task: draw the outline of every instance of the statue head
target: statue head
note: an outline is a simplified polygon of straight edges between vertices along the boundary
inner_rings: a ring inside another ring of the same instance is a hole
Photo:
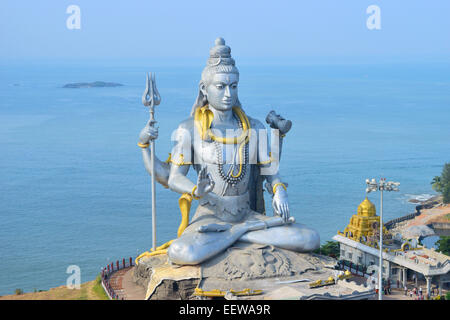
[[[230,110],[234,106],[240,106],[240,103],[238,99],[238,90],[239,72],[235,65],[235,61],[231,56],[231,51],[230,47],[226,46],[223,38],[217,38],[215,41],[215,46],[210,49],[210,56],[202,73],[201,80],[199,84],[199,93],[195,103],[194,103],[191,114],[194,114],[196,108],[201,107],[207,104],[216,109],[222,111]]]

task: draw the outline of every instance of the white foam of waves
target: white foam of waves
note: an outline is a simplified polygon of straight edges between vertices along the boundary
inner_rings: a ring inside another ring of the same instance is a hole
[[[406,200],[416,200],[421,202],[426,201],[433,197],[435,195],[431,194],[421,194],[417,195],[411,194],[405,194],[405,195],[408,199]]]

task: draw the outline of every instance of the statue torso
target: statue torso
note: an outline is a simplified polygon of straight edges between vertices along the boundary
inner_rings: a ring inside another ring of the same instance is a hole
[[[240,165],[239,154],[239,144],[234,144],[230,145],[224,144],[214,141],[201,140],[194,144],[193,150],[196,159],[201,159],[200,163],[193,166],[197,172],[202,168],[205,167],[207,171],[212,177],[215,183],[213,191],[217,196],[234,196],[241,195],[247,192],[249,187],[250,166],[249,161],[250,146],[247,144],[242,147],[242,165]]]
[[[201,168],[205,167],[207,171],[212,177],[215,183],[213,193],[219,196],[237,196],[245,194],[248,190],[249,186],[250,166],[250,155],[256,153],[256,144],[251,144],[248,142],[239,142],[225,143],[208,135],[202,139],[194,139],[193,150],[197,165],[194,167],[198,172]],[[215,119],[210,126],[210,131],[213,136],[221,138],[227,137],[230,140],[240,137],[242,133],[247,131],[243,130],[243,122],[248,122],[251,128],[251,125],[248,118],[243,119],[242,112],[240,117],[235,111],[232,118],[226,122],[220,122]]]
[[[210,174],[215,183],[213,191],[203,197],[198,203],[202,206],[208,207],[220,218],[225,221],[239,221],[248,213],[250,206],[250,195],[255,187],[255,180],[252,176],[252,166],[256,166],[259,158],[258,154],[258,135],[252,133],[252,141],[245,143],[223,143],[209,137],[201,138],[193,118],[189,118],[182,123],[181,127],[193,137],[190,144],[190,156],[183,159],[192,164],[197,173],[204,167],[209,175]],[[211,126],[212,131],[215,136],[225,137],[226,130],[235,130],[232,135],[238,137],[242,132],[242,126],[240,121],[235,117],[233,124],[215,126],[213,123]],[[254,119],[248,118],[249,126],[256,129],[265,129],[260,122]],[[174,148],[172,156],[177,161],[180,152],[178,148]],[[184,141],[180,137],[177,141]]]

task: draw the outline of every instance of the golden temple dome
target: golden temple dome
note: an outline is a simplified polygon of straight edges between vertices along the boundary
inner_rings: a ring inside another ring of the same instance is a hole
[[[370,217],[376,216],[376,209],[374,204],[366,197],[361,203],[358,207],[357,211],[357,215],[363,216]]]
[[[370,245],[371,239],[375,236],[379,229],[380,217],[376,215],[376,209],[374,204],[366,197],[360,204],[357,210],[357,214],[355,214],[351,217],[350,222],[343,232],[338,231],[338,234],[359,242]],[[387,229],[383,226],[383,233],[386,234],[387,233]]]

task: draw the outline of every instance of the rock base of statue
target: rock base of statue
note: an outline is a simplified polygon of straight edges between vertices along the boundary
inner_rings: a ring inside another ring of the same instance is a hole
[[[338,280],[333,284],[311,288],[310,284],[319,280],[323,283],[332,278],[337,280],[336,260],[322,255],[301,253],[280,249],[272,246],[252,244],[238,242],[222,253],[198,266],[182,266],[170,265],[166,255],[159,255],[140,259],[139,263],[134,269],[133,279],[136,284],[145,288],[146,292],[146,299],[156,300],[163,299],[209,299],[215,297],[229,299],[370,299],[375,297],[375,291],[364,284],[358,284],[350,279]]]

